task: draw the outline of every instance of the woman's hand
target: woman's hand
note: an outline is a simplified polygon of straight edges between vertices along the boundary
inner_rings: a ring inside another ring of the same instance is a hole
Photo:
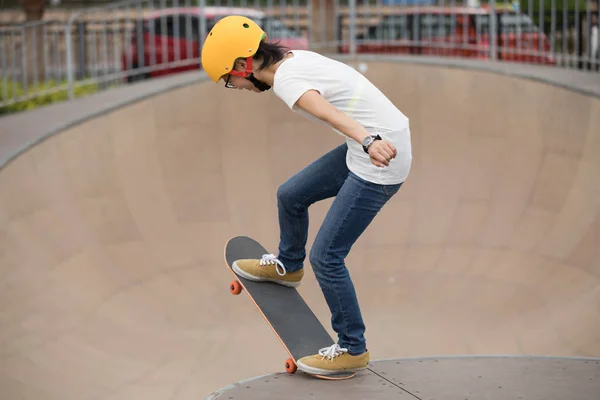
[[[379,167],[383,167],[388,166],[390,161],[397,156],[397,151],[393,144],[388,141],[384,139],[385,140],[376,140],[369,146],[368,151],[371,161],[375,165]]]

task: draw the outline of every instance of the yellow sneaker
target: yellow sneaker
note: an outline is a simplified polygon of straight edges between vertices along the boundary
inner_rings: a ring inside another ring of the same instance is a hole
[[[317,375],[328,375],[343,372],[363,370],[367,368],[370,360],[370,355],[368,351],[360,355],[356,356],[350,355],[345,348],[341,348],[337,343],[332,346],[320,349],[317,354],[301,358],[297,362],[298,369],[310,374]]]
[[[254,281],[268,281],[291,287],[295,287],[299,286],[304,274],[304,269],[292,272],[287,272],[283,263],[272,254],[266,254],[260,259],[243,259],[235,261],[232,266],[233,270],[240,276],[246,279]]]

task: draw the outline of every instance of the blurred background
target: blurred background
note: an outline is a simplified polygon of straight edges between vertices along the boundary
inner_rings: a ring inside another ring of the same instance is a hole
[[[204,37],[217,20],[228,14],[242,14],[253,18],[268,32],[270,41],[281,41],[290,48],[349,55],[382,54],[450,57],[543,65],[549,67],[600,72],[600,46],[598,30],[598,0],[556,0],[492,1],[464,0],[236,0],[129,0],[116,2],[103,0],[0,0],[0,114],[12,113],[138,81],[200,68],[200,52]]]

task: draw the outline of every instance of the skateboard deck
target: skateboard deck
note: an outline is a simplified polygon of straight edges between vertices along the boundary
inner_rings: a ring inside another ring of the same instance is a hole
[[[232,267],[234,262],[239,259],[260,259],[265,254],[270,254],[267,250],[255,240],[245,236],[238,236],[230,239],[225,245],[225,257],[227,266],[236,279],[230,283],[230,291],[236,295],[245,291],[272,329],[290,356],[285,363],[285,368],[288,373],[292,374],[297,371],[297,359],[317,353],[319,349],[330,346],[335,342],[295,288],[285,286],[271,282],[257,282],[246,279],[236,274]],[[346,372],[330,375],[309,374],[322,379],[331,379],[335,380],[352,378],[356,372]]]

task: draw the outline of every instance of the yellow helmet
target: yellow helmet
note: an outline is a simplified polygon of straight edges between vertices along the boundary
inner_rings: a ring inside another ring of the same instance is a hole
[[[234,15],[225,17],[217,22],[208,34],[202,49],[201,60],[203,69],[212,80],[216,83],[225,74],[230,73],[241,76],[248,76],[252,70],[252,63],[248,63],[245,73],[240,73],[236,71],[232,71],[236,58],[248,58],[253,56],[256,52],[261,41],[266,40],[267,35],[259,25],[249,18],[242,16]]]

